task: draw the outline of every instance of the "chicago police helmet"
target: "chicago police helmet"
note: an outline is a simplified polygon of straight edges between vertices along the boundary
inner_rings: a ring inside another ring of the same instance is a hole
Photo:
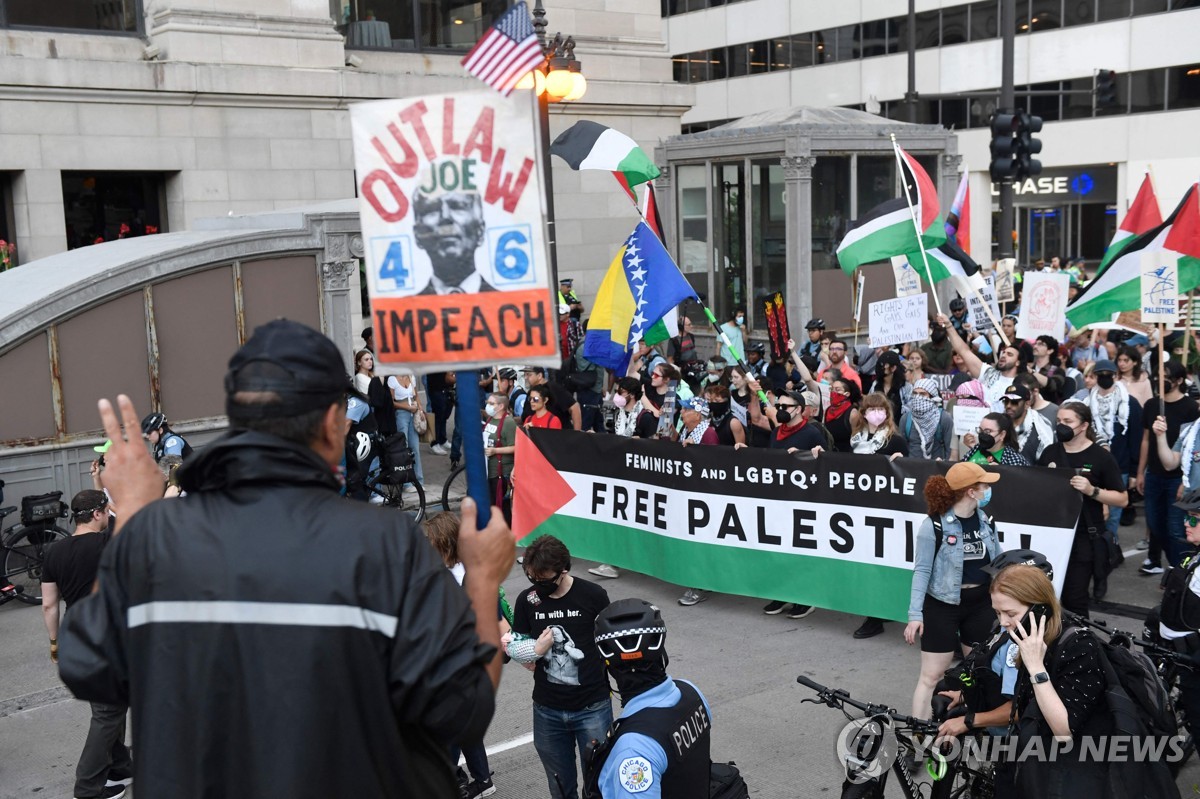
[[[644,600],[632,598],[615,601],[598,614],[595,625],[595,643],[609,666],[614,667],[642,665],[649,661],[662,659],[665,655],[665,643],[666,629],[659,608]]]
[[[984,572],[994,576],[1001,570],[1007,566],[1020,564],[1034,566],[1042,570],[1052,582],[1054,578],[1054,573],[1052,565],[1042,553],[1027,549],[1016,549],[1003,552],[987,565],[981,568]]]
[[[142,434],[147,435],[151,432],[161,429],[166,423],[166,418],[164,414],[160,412],[153,412],[144,417],[141,423]]]

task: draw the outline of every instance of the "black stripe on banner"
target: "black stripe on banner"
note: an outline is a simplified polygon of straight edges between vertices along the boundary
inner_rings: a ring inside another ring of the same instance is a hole
[[[581,120],[559,135],[553,142],[550,148],[551,154],[558,156],[568,163],[574,171],[580,169],[580,165],[591,152],[599,138],[609,128],[590,120]]]
[[[530,429],[531,440],[556,470],[644,484],[648,491],[680,491],[741,498],[820,503],[871,508],[883,512],[926,513],[923,489],[929,476],[945,473],[952,464],[909,458],[890,461],[885,457],[826,452],[816,459],[801,459],[780,450],[695,445],[684,447],[677,443],[566,431]],[[1069,486],[1072,470],[1035,467],[987,467],[1001,475],[987,510],[999,523],[1074,529],[1082,503],[1081,495]]]

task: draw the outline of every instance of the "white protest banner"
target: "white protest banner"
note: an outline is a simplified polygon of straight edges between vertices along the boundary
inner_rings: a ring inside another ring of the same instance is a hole
[[[857,290],[855,300],[854,318],[857,323],[861,322],[861,313],[863,301],[863,295],[865,283],[865,275],[860,271],[857,277]]]
[[[984,417],[991,412],[991,408],[981,407],[970,407],[955,405],[952,411],[955,435],[960,436],[970,433],[975,433]]]
[[[999,307],[995,295],[995,279],[993,275],[988,275],[985,279],[985,285],[982,294],[992,312],[992,317],[988,315],[981,300],[980,295],[973,291],[967,291],[964,295],[967,301],[969,323],[976,331],[986,333],[996,329],[991,318],[1000,319]]]
[[[1015,298],[1013,275],[1016,267],[1016,258],[1007,258],[998,260],[994,269],[996,297],[998,302],[1012,302]]]
[[[519,92],[507,99],[490,90],[352,104],[350,109],[367,280],[375,339],[377,369],[395,373],[400,367],[426,372],[476,368],[502,361],[555,367],[561,363],[557,340],[557,315],[550,292],[534,109],[529,93]]]
[[[1142,253],[1140,261],[1141,269],[1141,321],[1146,324],[1162,324],[1174,326],[1178,320],[1178,273],[1177,266],[1178,256],[1166,250],[1149,250]]]
[[[890,258],[894,273],[896,285],[896,297],[912,296],[922,292],[921,284],[919,275],[909,262],[906,256],[901,255]]]
[[[923,293],[909,297],[901,297],[870,303],[868,315],[869,342],[871,347],[886,347],[905,343],[926,340],[929,334],[928,307],[928,294]]]
[[[1058,340],[1063,340],[1066,330],[1065,310],[1068,302],[1069,276],[1062,273],[1029,272],[1024,277],[1023,298],[1017,326],[1017,337],[1028,340],[1047,334]]]

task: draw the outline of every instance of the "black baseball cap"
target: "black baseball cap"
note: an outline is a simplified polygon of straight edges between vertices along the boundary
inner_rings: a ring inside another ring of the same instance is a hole
[[[1018,384],[1013,384],[1006,388],[1003,395],[1003,399],[1029,401],[1031,396],[1029,389],[1022,385]]]
[[[1117,368],[1115,364],[1112,360],[1105,359],[1101,359],[1096,361],[1093,367],[1093,374],[1106,373],[1104,372],[1116,374]]]
[[[545,367],[537,366],[525,366],[522,371],[527,374],[533,373],[545,376],[546,372]]]
[[[257,328],[249,340],[230,359],[224,381],[227,413],[235,412],[241,415],[257,412],[264,416],[301,413],[325,408],[345,396],[350,380],[338,348],[329,338],[304,324],[286,319],[277,319]],[[247,404],[234,402],[234,395],[239,392],[272,392],[280,396],[280,402]]]

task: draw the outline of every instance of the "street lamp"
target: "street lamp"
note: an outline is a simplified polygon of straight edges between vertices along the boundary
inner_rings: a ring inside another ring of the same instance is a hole
[[[564,37],[558,32],[548,44],[546,34],[546,13],[541,0],[536,0],[532,13],[533,25],[545,55],[545,62],[538,68],[530,71],[515,86],[520,89],[532,89],[538,97],[539,122],[546,196],[547,241],[550,259],[550,274],[552,290],[556,290],[558,285],[557,253],[553,196],[552,169],[550,154],[549,103],[576,101],[586,93],[587,82],[581,71],[581,64],[575,57],[575,42],[572,36]]]

